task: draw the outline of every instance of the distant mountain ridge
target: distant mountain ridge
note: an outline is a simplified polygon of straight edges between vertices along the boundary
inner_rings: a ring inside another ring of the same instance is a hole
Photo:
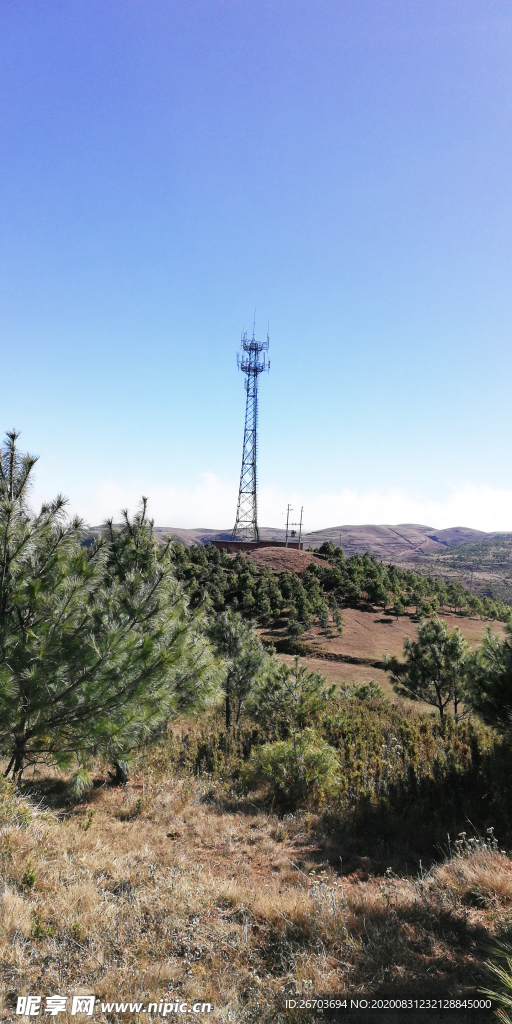
[[[498,537],[512,537],[512,533],[486,532],[465,527],[456,527],[440,530],[420,524],[337,526],[303,534],[304,548],[319,548],[326,540],[341,546],[346,555],[362,554],[367,551],[380,558],[398,561],[408,561],[417,556],[443,553],[451,547]],[[186,529],[169,527],[155,527],[155,533],[162,539],[170,537],[188,546],[207,543],[212,540],[229,540],[232,530],[217,531],[205,528]],[[260,531],[261,540],[285,541],[284,529],[263,527]]]

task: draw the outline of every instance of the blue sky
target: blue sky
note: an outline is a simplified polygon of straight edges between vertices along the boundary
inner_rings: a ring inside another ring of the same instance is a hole
[[[0,4],[0,321],[4,428],[20,428],[24,446],[40,455],[34,500],[63,491],[76,511],[95,523],[148,493],[158,525],[228,527],[234,520],[241,455],[245,392],[235,359],[241,330],[255,319],[259,336],[270,322],[272,372],[260,382],[260,524],[281,526],[286,503],[304,504],[306,528],[358,522],[412,522],[512,530],[511,388],[512,270],[511,118],[512,7],[499,0],[129,0],[3,0]]]

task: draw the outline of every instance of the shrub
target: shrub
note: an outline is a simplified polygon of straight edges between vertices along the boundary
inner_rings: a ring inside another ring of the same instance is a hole
[[[343,632],[343,616],[341,610],[336,606],[333,611],[333,620],[337,630],[338,634],[341,636]]]
[[[249,757],[253,747],[278,739],[277,731],[272,728],[264,729],[253,723],[245,722],[226,731],[221,714],[218,710],[205,715],[201,719],[189,722],[187,728],[180,732],[170,732],[162,740],[158,748],[154,747],[153,761],[159,772],[164,774],[168,771],[179,776],[186,776],[190,774],[228,783],[235,782],[239,779],[242,765]]]
[[[296,617],[296,613],[293,609],[289,614],[288,625],[287,630],[289,635],[293,637],[298,637],[302,635],[305,631],[305,627],[302,621],[301,621]]]
[[[368,681],[370,682],[353,685],[350,690],[350,696],[359,700],[364,700],[369,701],[379,699],[384,697],[384,693],[380,685],[373,680]]]
[[[315,804],[321,803],[328,797],[333,797],[341,785],[339,763],[332,747],[316,735],[312,729],[306,729],[299,738],[268,743],[254,749],[244,770],[243,779],[250,789],[263,785],[272,798],[282,805],[295,806],[305,801]]]

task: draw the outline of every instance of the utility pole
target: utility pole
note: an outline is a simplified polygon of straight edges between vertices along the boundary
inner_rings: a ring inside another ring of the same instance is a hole
[[[252,339],[248,340],[246,331],[241,337],[242,353],[237,355],[237,363],[240,370],[245,374],[246,406],[242,464],[236,518],[231,539],[256,543],[260,540],[257,519],[257,432],[258,410],[258,374],[270,370],[270,362],[266,362],[265,354],[270,346],[268,332],[266,342],[258,342],[254,337],[254,325]]]
[[[289,503],[287,507],[286,529],[285,543],[285,547],[288,547],[288,542],[289,522],[289,517],[290,511],[294,510],[293,509]]]
[[[289,515],[293,508],[289,503],[287,507],[286,527],[286,531],[285,546],[288,547],[289,527],[299,525],[299,550],[300,550],[302,530],[303,516],[303,506],[301,507],[300,520],[298,523],[289,521]],[[291,536],[295,536],[295,531],[291,530]]]

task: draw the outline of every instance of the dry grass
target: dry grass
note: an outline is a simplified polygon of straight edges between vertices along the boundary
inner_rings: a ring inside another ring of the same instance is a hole
[[[263,1023],[286,1018],[279,1008],[286,992],[312,990],[318,994],[397,993],[461,993],[485,983],[486,943],[503,928],[512,913],[512,861],[488,845],[468,844],[421,879],[410,877],[373,877],[364,865],[347,877],[338,875],[315,840],[320,822],[312,815],[297,814],[281,820],[245,806],[226,814],[221,802],[201,780],[177,780],[147,768],[144,781],[122,790],[98,786],[84,803],[60,813],[38,810],[28,814],[24,804],[5,795],[0,820],[3,887],[0,917],[0,949],[4,1017],[18,993],[92,992],[107,1000],[159,1001],[169,988],[185,999],[210,1001],[215,1007],[216,1020]],[[131,1019],[111,1014],[107,1020]]]
[[[405,638],[413,639],[417,637],[418,623],[408,616],[395,617],[390,614],[371,612],[346,607],[343,611],[344,626],[342,636],[338,637],[335,633],[329,638],[318,626],[314,626],[300,637],[302,642],[311,646],[317,655],[302,655],[301,659],[311,671],[321,672],[332,683],[339,685],[356,685],[374,680],[390,700],[397,702],[397,697],[390,682],[390,674],[383,669],[363,662],[383,662],[386,655],[403,658],[403,647]],[[481,642],[489,626],[501,640],[504,636],[504,626],[502,622],[484,620],[476,617],[440,613],[440,617],[452,631],[456,626],[474,650]],[[273,631],[267,629],[263,632],[270,639],[285,635],[285,630]],[[279,659],[289,664],[293,663],[295,656],[278,652]],[[347,656],[362,661],[354,664],[339,659]]]
[[[329,639],[317,625],[302,635],[301,640],[307,643],[311,642],[318,646],[318,650],[325,654],[348,656],[363,659],[382,661],[386,653],[391,656],[403,657],[404,638],[416,639],[419,623],[407,615],[396,618],[392,614],[351,608],[343,608],[343,635],[338,638],[335,634]],[[458,615],[441,611],[439,615],[451,631],[457,627],[473,649],[481,642],[489,625],[497,636],[504,638],[504,624],[496,621],[488,621],[478,617]]]
[[[461,848],[461,854],[451,858],[431,872],[435,886],[451,891],[462,904],[490,908],[512,907],[512,877],[511,862],[504,851],[498,851],[490,840],[486,843],[472,839],[467,839],[457,841]]]
[[[306,656],[301,656],[301,663],[305,664],[310,671],[317,672],[326,677],[330,684],[334,683],[338,686],[350,686],[368,683],[372,680],[378,684],[387,698],[396,703],[399,699],[390,682],[390,674],[382,669],[362,664],[352,664],[340,661]],[[277,656],[279,660],[291,666],[295,663],[295,656],[278,652]]]

